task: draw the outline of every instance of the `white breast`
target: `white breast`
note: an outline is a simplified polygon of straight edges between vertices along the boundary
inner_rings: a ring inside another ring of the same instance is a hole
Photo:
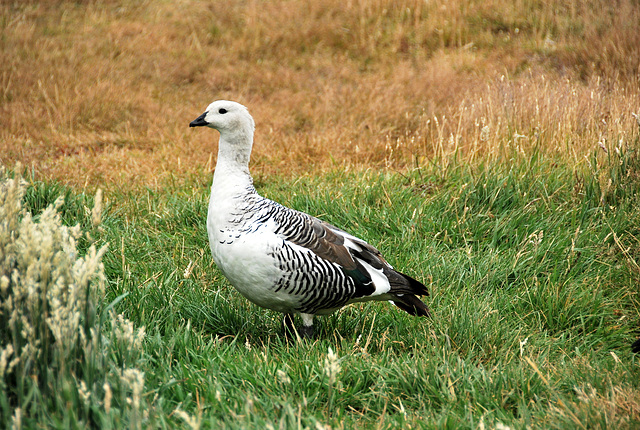
[[[236,208],[231,208],[230,214],[226,217],[222,215],[225,211],[221,207],[217,207],[212,212],[210,208],[207,225],[210,245],[214,261],[223,274],[238,291],[249,300],[260,306],[281,312],[293,312],[297,302],[292,296],[282,291],[277,292],[273,291],[276,280],[282,276],[282,271],[277,265],[273,255],[273,250],[282,245],[282,240],[273,233],[273,227],[270,222],[252,225],[250,221],[238,225],[230,223],[228,219],[233,219]]]

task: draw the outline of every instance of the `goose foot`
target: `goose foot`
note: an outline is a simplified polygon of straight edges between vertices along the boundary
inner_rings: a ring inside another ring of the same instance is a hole
[[[305,339],[312,338],[314,333],[313,325],[312,323],[313,315],[305,314],[301,314],[303,322],[303,325],[299,327],[295,327],[293,316],[293,314],[288,313],[284,314],[283,323],[283,331],[285,336],[289,338],[299,337]]]

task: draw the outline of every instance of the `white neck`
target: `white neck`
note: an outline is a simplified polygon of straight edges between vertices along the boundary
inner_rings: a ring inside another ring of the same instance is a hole
[[[218,156],[212,186],[212,193],[222,197],[228,193],[234,195],[242,192],[252,185],[253,181],[250,175],[248,166],[249,162],[253,137],[253,131],[246,129],[240,130],[232,134],[226,131],[222,131],[219,143]]]

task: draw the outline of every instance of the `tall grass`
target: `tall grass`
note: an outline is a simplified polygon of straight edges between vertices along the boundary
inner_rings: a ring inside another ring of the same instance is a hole
[[[254,307],[235,292],[209,263],[203,221],[206,211],[206,186],[180,195],[147,194],[126,217],[129,222],[116,230],[135,244],[131,253],[124,248],[127,273],[117,278],[115,293],[133,291],[131,313],[148,327],[152,320],[160,334],[154,350],[167,341],[171,349],[156,353],[159,364],[175,356],[178,374],[157,372],[162,381],[173,378],[183,382],[165,391],[187,412],[214,426],[241,427],[330,425],[338,428],[387,426],[466,427],[507,425],[515,428],[528,425],[535,428],[632,427],[639,423],[638,407],[637,364],[628,347],[638,326],[637,269],[638,206],[637,153],[633,146],[594,155],[595,171],[577,171],[544,157],[523,159],[514,156],[512,164],[494,163],[473,167],[452,163],[447,171],[419,169],[405,176],[374,173],[357,174],[336,172],[321,179],[305,176],[285,185],[258,184],[263,193],[289,205],[321,216],[379,246],[394,265],[429,283],[435,317],[430,321],[411,318],[382,303],[352,306],[320,321],[319,339],[309,344],[288,344],[279,336],[280,316]],[[106,263],[115,276],[120,271],[122,256],[115,255]],[[184,231],[181,241],[167,239]],[[229,422],[225,417],[235,414],[239,422]],[[340,371],[327,370],[337,361]],[[185,341],[185,326],[191,334]]]
[[[542,155],[524,158],[514,153],[511,163],[462,164],[452,161],[414,170],[401,175],[369,171],[357,173],[337,170],[321,178],[306,174],[294,180],[257,181],[260,192],[283,203],[319,216],[379,246],[394,266],[427,283],[432,294],[427,300],[435,315],[431,320],[413,318],[384,303],[355,304],[318,321],[318,336],[310,342],[292,342],[280,335],[281,315],[255,307],[232,289],[210,260],[205,228],[208,187],[199,183],[140,194],[113,194],[95,240],[112,244],[102,260],[107,284],[105,305],[120,297],[115,309],[145,331],[142,360],[136,363],[145,381],[140,400],[149,414],[126,419],[159,427],[224,428],[351,428],[355,427],[494,428],[635,428],[640,421],[638,357],[629,350],[639,326],[637,285],[640,280],[637,240],[640,226],[638,153],[636,143],[627,147],[599,149],[590,157],[591,169],[577,169]],[[49,199],[46,185],[35,184],[29,205]],[[54,403],[49,410],[54,418],[67,413]],[[95,409],[99,422],[110,422],[103,409]]]

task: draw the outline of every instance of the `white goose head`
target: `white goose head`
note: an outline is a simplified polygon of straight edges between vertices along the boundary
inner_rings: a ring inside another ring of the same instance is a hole
[[[248,164],[253,142],[253,136],[255,128],[255,124],[253,119],[246,107],[236,102],[224,100],[218,100],[210,104],[204,113],[190,123],[190,127],[206,126],[220,131],[220,138],[218,158],[218,162],[234,160],[243,167]]]
[[[224,100],[219,100],[211,103],[203,114],[190,123],[190,127],[207,126],[218,130],[221,134],[227,131],[234,131],[240,129],[249,129],[253,130],[255,126],[253,120],[246,107],[236,102]]]

